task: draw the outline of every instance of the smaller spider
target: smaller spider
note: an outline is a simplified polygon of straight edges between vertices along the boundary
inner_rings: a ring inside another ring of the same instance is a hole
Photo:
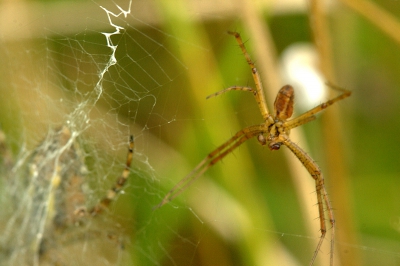
[[[296,144],[290,140],[289,136],[290,130],[316,119],[315,114],[319,113],[336,102],[350,96],[351,92],[347,90],[331,85],[332,88],[341,92],[340,95],[317,106],[295,118],[289,119],[293,115],[294,95],[294,91],[291,85],[286,85],[281,88],[278,93],[274,103],[274,113],[272,116],[268,110],[260,77],[258,72],[246,49],[239,33],[235,32],[227,32],[234,36],[242,51],[249,66],[250,66],[256,88],[237,86],[230,87],[207,97],[208,98],[214,97],[233,90],[251,92],[255,98],[263,119],[262,123],[244,128],[238,132],[226,142],[207,155],[192,171],[172,188],[155,208],[158,208],[171,201],[180,194],[194,181],[208,170],[208,169],[249,139],[255,137],[261,145],[268,145],[270,150],[279,150],[282,145],[288,147],[304,166],[315,181],[320,224],[320,229],[321,235],[315,251],[309,265],[313,265],[325,237],[327,231],[325,218],[324,205],[328,213],[329,219],[332,226],[331,232],[330,253],[330,265],[333,265],[335,221],[333,211],[324,183],[324,179],[321,170],[314,160],[302,149]]]
[[[61,261],[57,253],[61,245],[66,245],[70,242],[83,237],[80,233],[86,234],[83,227],[87,219],[99,215],[107,209],[122,189],[129,176],[131,163],[133,158],[134,140],[132,135],[129,139],[128,153],[124,170],[113,186],[101,200],[91,208],[86,208],[86,195],[84,188],[86,181],[84,177],[87,171],[82,155],[82,151],[70,129],[64,126],[55,132],[51,132],[48,136],[34,151],[27,163],[29,171],[25,172],[21,187],[27,192],[18,198],[19,202],[15,207],[15,211],[8,224],[7,232],[14,232],[13,235],[8,233],[0,237],[0,253],[10,253],[10,263],[21,265],[38,265],[44,263],[67,265],[65,261]],[[73,229],[81,226],[81,231]],[[1,146],[5,147],[4,142]]]

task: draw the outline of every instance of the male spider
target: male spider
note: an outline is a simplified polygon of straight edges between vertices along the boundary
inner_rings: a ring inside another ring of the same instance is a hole
[[[130,135],[127,159],[124,169],[114,185],[101,200],[91,208],[86,209],[86,194],[83,190],[85,180],[84,176],[87,171],[80,148],[69,128],[65,126],[52,133],[36,148],[28,162],[29,171],[24,171],[24,180],[18,181],[25,186],[20,188],[27,192],[17,199],[21,200],[16,204],[14,213],[10,220],[4,233],[0,238],[0,256],[3,252],[9,256],[10,263],[14,265],[47,265],[46,263],[57,265],[62,262],[64,266],[73,261],[62,261],[57,253],[62,245],[67,245],[72,241],[82,238],[86,239],[88,235],[84,228],[80,231],[73,229],[83,225],[86,219],[100,214],[109,207],[126,182],[130,172],[130,167],[133,156],[134,143],[133,136]],[[78,232],[84,233],[82,237]]]
[[[296,144],[289,139],[289,134],[290,130],[316,119],[315,114],[323,110],[338,101],[350,96],[351,92],[344,89],[332,86],[331,87],[342,92],[339,96],[317,106],[306,112],[294,119],[288,120],[293,115],[294,93],[292,86],[288,85],[283,86],[279,91],[274,103],[274,113],[272,116],[268,110],[260,77],[258,72],[246,49],[239,33],[235,32],[227,32],[235,37],[251,69],[256,89],[240,86],[234,86],[208,96],[207,99],[234,90],[251,92],[254,96],[259,108],[264,121],[260,124],[247,127],[238,132],[226,142],[207,155],[192,171],[172,188],[155,208],[158,208],[171,201],[181,193],[194,181],[212,166],[250,138],[255,137],[261,145],[268,145],[270,150],[278,150],[283,145],[287,146],[305,167],[315,181],[320,223],[321,236],[309,265],[313,265],[326,234],[327,229],[325,220],[324,205],[328,212],[329,219],[332,226],[332,233],[330,247],[330,265],[333,266],[334,237],[335,221],[332,208],[325,188],[323,175],[319,167],[313,159]]]

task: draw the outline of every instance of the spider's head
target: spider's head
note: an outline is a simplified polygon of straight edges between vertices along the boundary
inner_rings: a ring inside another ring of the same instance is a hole
[[[281,142],[270,142],[268,146],[270,150],[279,150],[281,146],[283,143]]]
[[[277,137],[271,137],[271,136],[267,139],[271,142],[268,145],[269,149],[272,150],[279,150],[281,145],[282,145],[282,142],[277,141]],[[260,144],[264,146],[265,145],[267,144],[267,140],[266,138],[262,133],[258,135],[257,139]],[[275,140],[272,140],[273,139]]]

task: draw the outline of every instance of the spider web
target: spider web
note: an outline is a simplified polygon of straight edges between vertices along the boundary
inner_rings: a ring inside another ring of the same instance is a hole
[[[248,75],[248,67],[233,40],[223,34],[228,29],[236,29],[236,22],[228,15],[220,29],[208,29],[214,35],[212,45],[202,41],[207,33],[174,28],[175,23],[164,9],[183,7],[179,5],[171,7],[158,2],[125,0],[97,2],[31,2],[5,3],[1,15],[1,52],[0,147],[2,163],[0,232],[5,232],[0,238],[0,265],[200,265],[203,257],[208,257],[211,265],[220,265],[218,259],[240,264],[233,255],[241,246],[241,259],[260,265],[301,265],[297,260],[308,262],[318,239],[304,228],[303,218],[293,195],[281,155],[270,156],[263,149],[256,155],[248,150],[258,145],[250,142],[222,161],[221,168],[209,169],[213,179],[201,178],[190,190],[159,210],[153,211],[164,195],[208,153],[241,128],[260,122],[257,108],[251,96],[232,96],[235,107],[228,106],[225,95],[206,103],[205,96],[229,86],[213,75],[217,62],[207,57],[212,49],[219,50],[220,60],[228,65],[229,73],[222,73],[226,80],[245,85],[252,82],[238,77],[243,68]],[[83,197],[86,209],[95,206],[121,174],[126,162],[129,135],[134,135],[135,148],[129,180],[122,191],[104,214],[62,225],[67,228],[55,228],[48,224]],[[384,255],[388,266],[399,257],[398,251],[391,252],[392,244],[385,250],[365,246],[337,243],[343,249]],[[200,15],[194,7],[187,6],[193,17],[181,19],[191,21],[206,17],[211,20],[221,19],[214,11],[219,6],[203,7]],[[72,197],[51,192],[57,185],[58,176],[78,177],[78,184],[68,182],[65,192],[76,189]],[[262,198],[252,197],[252,192],[272,185],[279,189]],[[274,225],[274,218],[268,217],[268,209],[284,217],[282,225]],[[42,165],[51,179],[40,180],[34,170]],[[329,250],[324,247],[318,258],[327,261]],[[308,203],[312,208],[317,200],[311,189]],[[266,181],[257,189],[255,176],[262,176]],[[265,166],[268,161],[268,169],[261,170],[254,165]],[[187,55],[202,54],[194,60]],[[312,226],[318,231],[318,218]],[[220,255],[212,262],[215,252]],[[35,216],[38,209],[44,212]],[[53,206],[62,206],[60,211]]]
[[[170,36],[140,19],[144,6],[127,1],[121,3],[109,2],[100,3],[88,2],[75,3],[57,2],[47,4],[36,2],[4,5],[5,14],[11,14],[17,17],[9,30],[2,33],[3,83],[3,92],[1,113],[3,178],[1,226],[2,230],[0,260],[2,265],[108,265],[125,264],[132,260],[131,256],[125,256],[132,247],[130,240],[137,224],[141,228],[140,219],[134,219],[134,207],[151,209],[155,201],[141,197],[158,191],[153,169],[146,154],[146,144],[163,145],[158,136],[162,127],[176,120],[179,103],[161,101],[169,91],[169,85],[186,68],[164,44]],[[134,135],[135,148],[130,179],[120,196],[121,200],[103,214],[96,217],[87,217],[78,221],[68,221],[68,215],[78,202],[88,209],[98,203],[122,172],[126,159],[129,135]],[[60,20],[69,25],[57,24]]]

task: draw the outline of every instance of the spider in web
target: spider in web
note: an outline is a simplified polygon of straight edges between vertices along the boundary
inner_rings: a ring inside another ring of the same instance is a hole
[[[63,258],[58,254],[61,247],[79,239],[87,239],[92,232],[87,232],[84,226],[89,219],[99,215],[109,208],[112,202],[121,191],[129,176],[131,162],[133,157],[134,141],[133,136],[129,137],[128,153],[125,166],[121,174],[107,194],[92,207],[86,209],[86,195],[84,191],[85,175],[87,171],[82,155],[82,151],[69,128],[64,126],[55,132],[51,132],[43,142],[37,146],[27,163],[29,167],[27,180],[21,181],[26,191],[15,206],[15,210],[8,224],[8,228],[0,239],[0,254],[8,254],[9,260],[12,265],[56,265],[74,263],[75,256],[68,257],[69,248],[67,254],[62,254]],[[10,153],[6,151],[4,143],[0,143],[1,153],[7,157]],[[6,158],[2,162],[10,162],[12,159]],[[81,227],[81,231],[77,231],[77,227]],[[109,239],[114,236],[108,235]]]
[[[294,93],[292,86],[286,85],[281,88],[278,93],[274,103],[274,114],[269,113],[266,102],[260,77],[258,72],[246,49],[239,33],[235,32],[227,32],[234,36],[242,51],[247,62],[251,69],[255,85],[255,89],[250,87],[238,86],[233,86],[208,96],[206,99],[220,95],[229,91],[246,91],[253,94],[263,118],[263,123],[247,127],[241,130],[223,144],[210,153],[185,177],[172,188],[155,208],[158,208],[171,201],[180,194],[194,181],[212,166],[222,159],[246,141],[255,137],[261,145],[268,145],[270,150],[279,150],[282,145],[288,147],[304,166],[315,181],[319,215],[321,236],[318,243],[311,260],[310,265],[313,265],[325,237],[327,230],[324,208],[327,210],[329,219],[331,226],[330,259],[330,265],[333,265],[335,221],[333,211],[324,183],[324,179],[321,170],[314,160],[302,149],[296,144],[290,140],[289,136],[290,130],[316,119],[315,114],[322,111],[336,102],[350,96],[351,92],[347,90],[331,85],[332,88],[342,92],[339,96],[317,106],[293,119],[288,119],[293,115]]]

